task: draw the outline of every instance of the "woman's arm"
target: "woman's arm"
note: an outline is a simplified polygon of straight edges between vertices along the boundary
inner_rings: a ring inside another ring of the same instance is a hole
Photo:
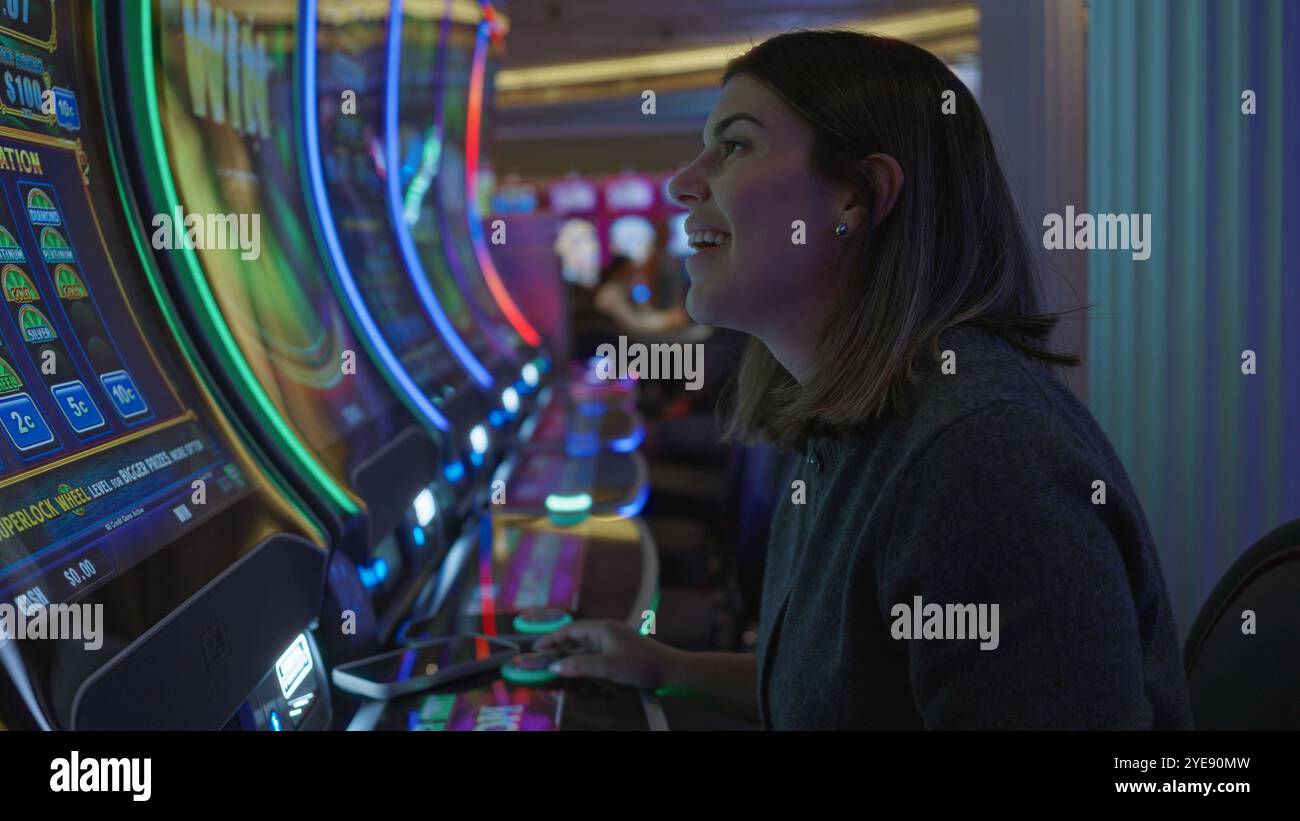
[[[561,676],[603,679],[626,685],[655,690],[662,694],[690,699],[716,711],[750,722],[758,722],[756,659],[747,653],[689,652],[676,649],[639,634],[624,623],[612,621],[579,621],[541,639],[535,647],[540,651],[574,653],[558,663],[552,671]]]
[[[756,656],[745,653],[675,651],[679,655],[675,665],[671,667],[663,685],[658,690],[659,694],[686,698],[708,708],[741,720],[758,723],[757,682]]]

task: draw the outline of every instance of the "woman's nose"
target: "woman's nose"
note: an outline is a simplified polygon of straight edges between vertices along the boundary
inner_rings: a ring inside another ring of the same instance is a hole
[[[702,177],[694,171],[694,163],[678,172],[670,181],[668,191],[671,198],[680,205],[687,206],[698,203],[706,199],[708,195],[708,189]]]

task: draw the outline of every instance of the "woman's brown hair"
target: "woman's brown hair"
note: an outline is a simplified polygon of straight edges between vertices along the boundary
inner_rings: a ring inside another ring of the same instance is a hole
[[[982,327],[1032,357],[1050,365],[1076,365],[1077,356],[1049,352],[1045,342],[1061,315],[1041,312],[1032,251],[1023,231],[986,124],[972,94],[943,63],[925,50],[899,40],[847,31],[797,31],[770,38],[729,63],[722,83],[741,73],[762,84],[802,116],[813,131],[811,170],[824,179],[851,182],[874,210],[875,192],[862,160],[875,152],[892,156],[903,169],[904,183],[893,210],[863,237],[860,252],[839,283],[838,307],[819,329],[810,377],[800,385],[757,338],[750,340],[723,411],[725,436],[735,441],[767,440],[783,448],[798,448],[809,436],[844,436],[868,426],[892,409],[901,410],[923,357],[938,357],[938,334],[955,325]]]

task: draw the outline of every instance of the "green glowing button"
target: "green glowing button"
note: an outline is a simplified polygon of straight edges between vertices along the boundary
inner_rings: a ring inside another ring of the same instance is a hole
[[[558,608],[531,608],[524,610],[517,614],[513,620],[513,627],[518,633],[537,634],[550,633],[572,623],[573,618],[568,612]]]
[[[589,513],[592,503],[591,497],[587,492],[577,494],[552,494],[548,495],[545,502],[549,519],[554,523],[561,526],[577,524],[585,520]]]
[[[526,685],[544,684],[553,681],[557,676],[549,670],[550,665],[562,657],[556,654],[541,652],[531,652],[518,655],[502,666],[501,671],[502,677],[507,681],[515,684]]]

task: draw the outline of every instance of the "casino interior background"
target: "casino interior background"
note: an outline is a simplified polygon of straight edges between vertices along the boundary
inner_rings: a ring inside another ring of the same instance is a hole
[[[8,728],[453,729],[742,728],[680,700],[590,683],[564,687],[496,673],[381,701],[336,686],[337,666],[430,638],[473,632],[472,655],[490,654],[490,638],[527,642],[572,616],[622,619],[680,648],[752,650],[768,520],[790,455],[717,443],[712,409],[743,341],[730,331],[675,324],[636,337],[704,342],[703,390],[672,380],[601,380],[586,357],[619,329],[588,320],[592,289],[617,257],[640,310],[677,317],[684,291],[682,211],[665,193],[673,170],[695,154],[726,60],[764,37],[794,27],[845,26],[900,36],[934,51],[976,93],[995,132],[1031,237],[1045,214],[1066,208],[1156,212],[1162,253],[1146,263],[1084,251],[1056,251],[1042,263],[1050,308],[1095,307],[1059,331],[1085,362],[1067,378],[1103,424],[1134,480],[1158,544],[1183,638],[1218,579],[1250,544],[1300,514],[1299,329],[1281,313],[1300,306],[1300,164],[1296,107],[1264,106],[1251,122],[1210,101],[1249,86],[1265,101],[1300,79],[1300,11],[1282,2],[854,0],[659,0],[655,2],[410,0],[155,0],[0,3],[0,260],[8,316],[0,331],[0,599],[23,613],[62,602],[103,604],[103,647],[0,639],[0,724]],[[1269,366],[1242,388],[1235,352],[1247,347]]]

